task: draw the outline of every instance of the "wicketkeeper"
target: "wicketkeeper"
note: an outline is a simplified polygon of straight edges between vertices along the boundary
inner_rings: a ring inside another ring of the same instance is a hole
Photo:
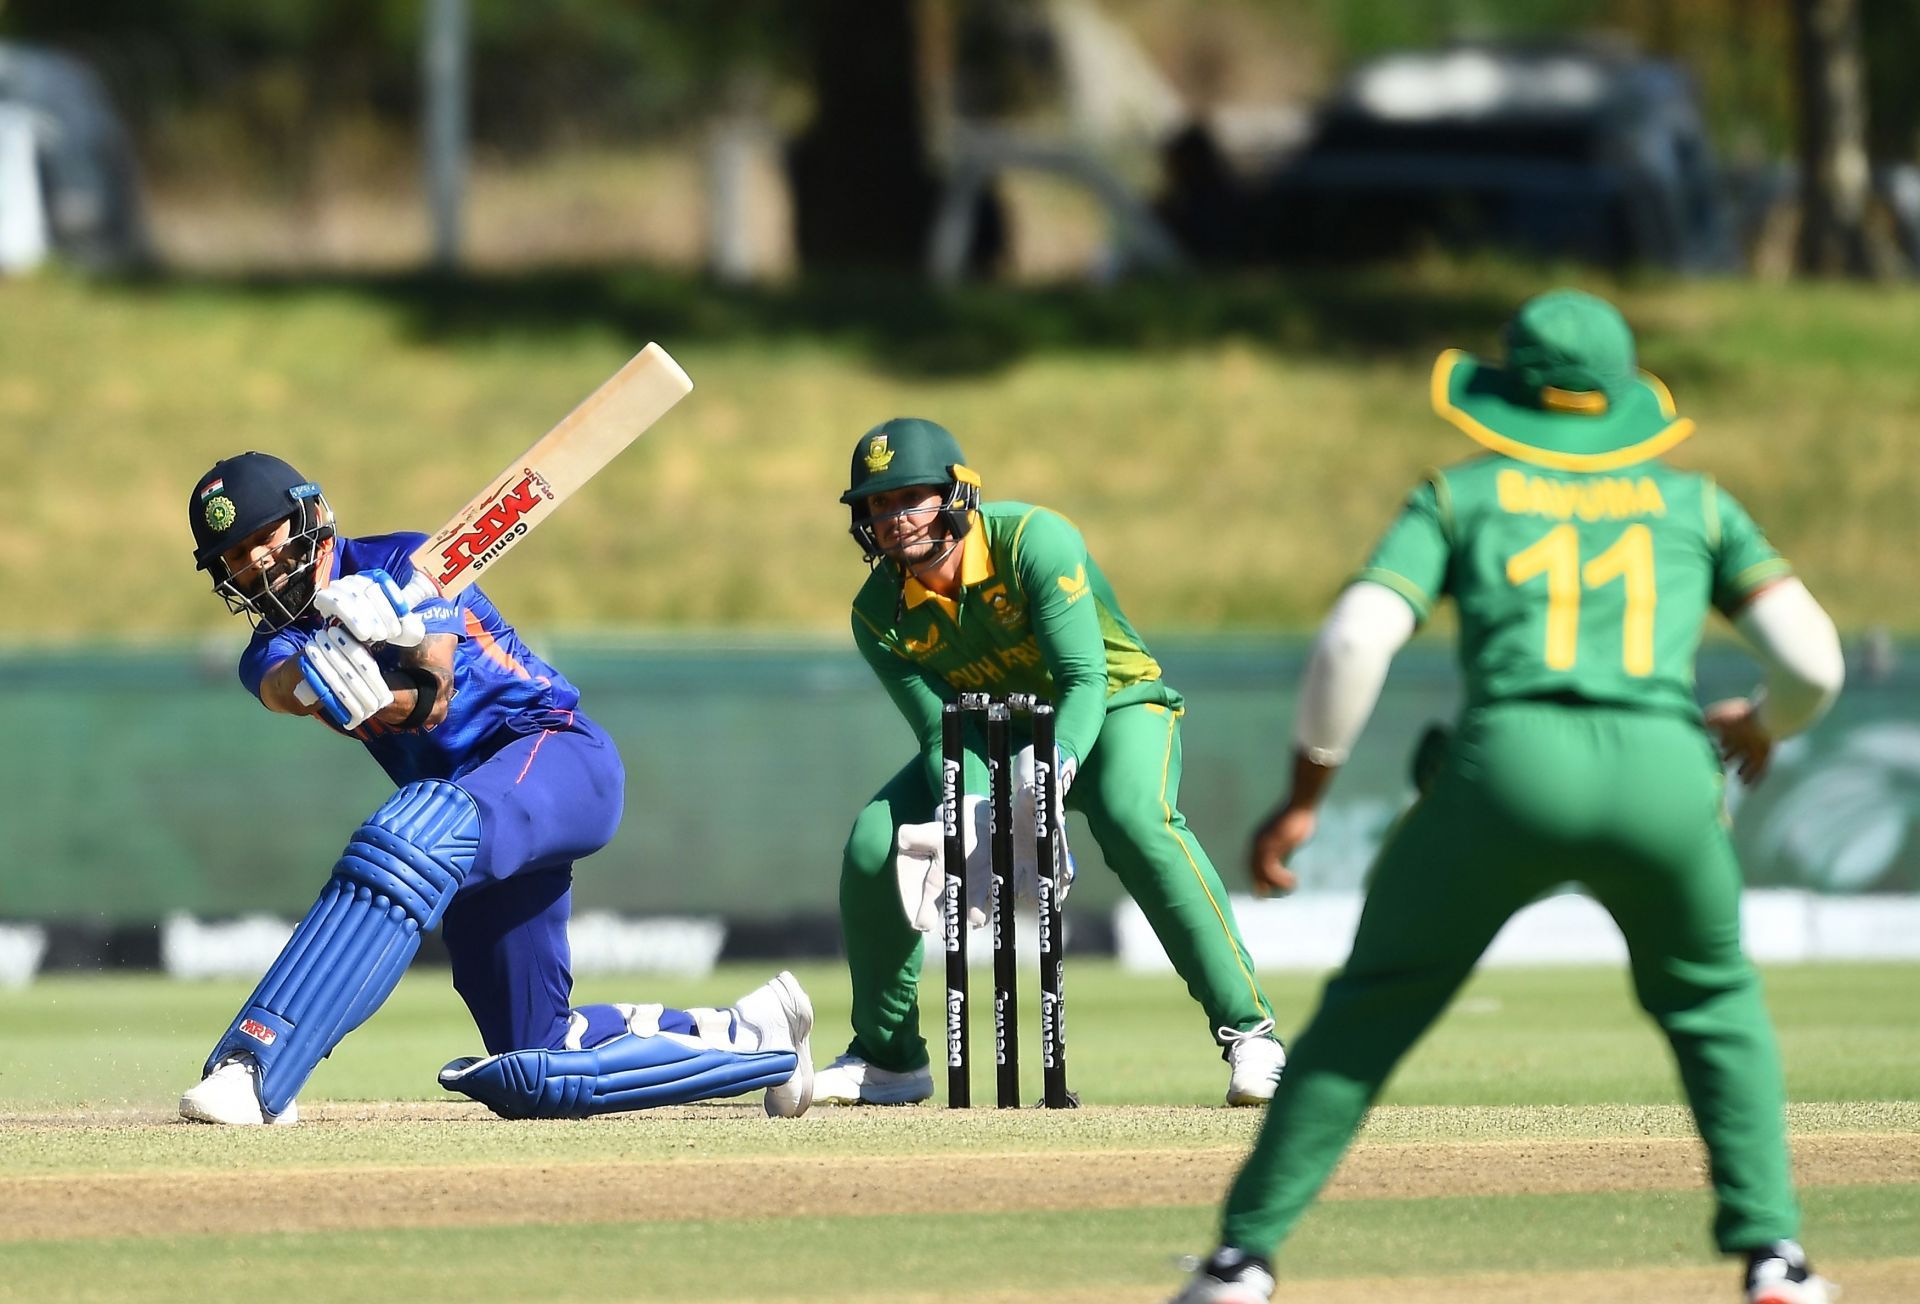
[[[399,981],[426,930],[442,927],[455,986],[475,1018],[487,1055],[449,1063],[439,1081],[508,1117],[577,1117],[765,1090],[769,1114],[798,1115],[809,1105],[811,1004],[790,974],[781,974],[728,1009],[671,1010],[658,1005],[570,1005],[568,925],[573,864],[609,842],[622,815],[624,771],[612,740],[578,708],[578,691],[525,645],[477,586],[413,606],[406,592],[421,534],[341,538],[321,489],[278,458],[251,451],[219,462],[196,483],[189,504],[197,567],[211,575],[215,592],[255,626],[238,668],[242,682],[270,711],[316,719],[362,744],[399,789],[354,832],[315,904],[207,1059],[202,1078],[180,1101],[184,1118],[222,1124],[294,1123],[297,1095],[320,1060],[379,1007]],[[261,807],[261,845],[271,854],[270,809]]]
[[[1718,1247],[1744,1257],[1751,1304],[1824,1304],[1829,1295],[1796,1241],[1800,1220],[1788,1168],[1782,1068],[1758,978],[1739,945],[1740,872],[1725,825],[1720,758],[1751,783],[1763,775],[1775,740],[1809,727],[1830,705],[1845,675],[1835,627],[1738,503],[1708,475],[1675,470],[1658,459],[1693,431],[1660,381],[1637,369],[1633,334],[1611,304],[1564,289],[1528,301],[1507,326],[1502,367],[1450,350],[1437,361],[1430,388],[1436,412],[1488,451],[1422,482],[1327,618],[1301,684],[1291,793],[1257,833],[1250,861],[1256,884],[1285,887],[1285,863],[1312,834],[1320,800],[1371,712],[1392,656],[1444,596],[1458,607],[1465,705],[1423,795],[1380,850],[1350,956],[1300,1039],[1256,1145],[1228,1196],[1219,1250],[1196,1273],[1176,1304],[1255,1304],[1275,1288],[1269,1258],[1329,1176],[1389,1072],[1443,1010],[1508,917],[1543,893],[1574,880],[1607,909],[1627,939],[1636,996],[1668,1038],[1709,1159]],[[1767,665],[1764,690],[1699,710],[1694,697],[1694,656],[1709,609],[1729,618]]]
[[[854,1037],[847,1051],[815,1076],[815,1100],[837,1103],[910,1103],[930,1098],[934,1083],[916,1006],[923,931],[933,928],[944,857],[937,810],[943,705],[962,691],[1038,693],[1056,703],[1059,784],[1067,807],[1083,813],[1107,860],[1140,907],[1208,1020],[1209,1038],[1231,1065],[1227,1102],[1247,1105],[1269,1099],[1286,1057],[1220,880],[1178,808],[1182,701],[1127,620],[1077,529],[1054,511],[1017,502],[981,503],[980,482],[951,433],[929,420],[896,417],[863,435],[853,453],[848,492],[852,531],[873,571],[852,605],[854,642],[915,734],[916,754],[858,815],[844,852],[839,901],[851,975]],[[969,881],[984,895],[989,852],[984,804],[976,797],[968,808]],[[965,770],[969,794],[986,791],[980,738],[971,737]],[[1028,830],[1024,879],[1033,879],[1031,821],[1015,817],[1015,831]],[[1030,744],[1022,793],[1016,803],[1032,803]]]

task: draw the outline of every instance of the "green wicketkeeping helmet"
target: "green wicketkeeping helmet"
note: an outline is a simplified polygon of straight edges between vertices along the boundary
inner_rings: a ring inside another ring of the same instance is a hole
[[[922,418],[898,417],[874,427],[861,437],[852,455],[848,489],[840,498],[851,510],[851,532],[870,563],[881,555],[872,533],[872,518],[866,513],[866,499],[873,494],[914,486],[938,487],[946,494],[941,518],[951,537],[957,540],[970,528],[969,514],[979,506],[980,478],[966,465],[964,454],[954,436],[939,424]]]

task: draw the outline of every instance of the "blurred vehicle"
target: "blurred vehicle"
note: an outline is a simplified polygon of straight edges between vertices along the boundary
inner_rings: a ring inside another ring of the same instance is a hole
[[[1797,163],[1778,159],[1729,169],[1724,186],[1735,208],[1743,263],[1758,276],[1777,279],[1793,274],[1800,225],[1801,175]],[[1870,168],[1866,234],[1871,272],[1883,276],[1920,276],[1920,168],[1909,162],[1876,162]]]
[[[31,167],[22,180],[8,184],[0,203],[39,202],[45,242],[51,252],[94,271],[126,269],[149,261],[150,249],[140,198],[137,169],[130,138],[97,77],[81,62],[55,51],[0,41],[0,127],[31,148]]]
[[[1433,245],[1451,250],[1491,248],[1619,266],[1638,263],[1690,270],[1729,268],[1737,264],[1736,222],[1721,195],[1702,117],[1689,78],[1677,66],[1604,45],[1512,46],[1462,43],[1439,51],[1392,54],[1362,66],[1320,107],[1303,146],[1276,166],[1252,176],[1234,175],[1196,126],[1170,143],[1163,217],[1196,259],[1203,262],[1344,262],[1401,257]]]

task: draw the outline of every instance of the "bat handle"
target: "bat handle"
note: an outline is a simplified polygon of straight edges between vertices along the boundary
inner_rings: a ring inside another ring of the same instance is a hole
[[[411,608],[415,609],[441,596],[439,589],[431,577],[423,572],[416,571],[413,577],[402,590],[402,594],[408,601]]]
[[[413,578],[402,590],[402,596],[407,600],[410,609],[414,609],[440,596],[440,590],[429,575],[417,571]],[[311,686],[304,679],[294,687],[294,696],[302,705],[313,706],[318,699]]]

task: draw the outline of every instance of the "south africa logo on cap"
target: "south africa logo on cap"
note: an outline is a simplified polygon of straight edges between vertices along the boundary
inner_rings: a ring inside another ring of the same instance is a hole
[[[888,446],[888,437],[884,434],[871,436],[865,456],[864,463],[869,473],[878,473],[884,471],[890,464],[894,457],[894,453]]]
[[[215,531],[224,531],[234,524],[237,514],[235,506],[231,500],[224,496],[216,496],[206,502],[204,516],[209,527]]]

